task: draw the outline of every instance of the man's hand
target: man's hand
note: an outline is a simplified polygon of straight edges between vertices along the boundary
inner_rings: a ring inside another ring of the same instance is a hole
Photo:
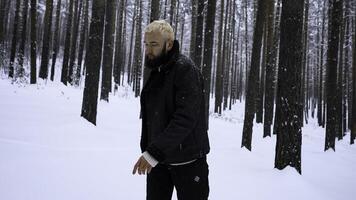
[[[139,175],[144,175],[146,172],[147,170],[147,174],[151,172],[152,166],[147,162],[143,156],[141,156],[138,160],[135,165],[132,173],[135,174],[136,172],[137,171]]]

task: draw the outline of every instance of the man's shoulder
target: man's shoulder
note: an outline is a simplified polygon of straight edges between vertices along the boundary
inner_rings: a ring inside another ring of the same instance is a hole
[[[192,70],[196,71],[197,69],[197,68],[193,61],[192,60],[192,59],[185,55],[181,54],[179,54],[176,60],[176,63],[175,64],[177,68],[177,70]]]

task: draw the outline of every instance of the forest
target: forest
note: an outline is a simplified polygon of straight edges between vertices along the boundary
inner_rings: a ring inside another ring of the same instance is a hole
[[[181,53],[190,57],[203,74],[206,99],[205,105],[211,114],[220,115],[234,106],[237,102],[244,102],[245,106],[243,126],[241,147],[252,150],[252,137],[254,124],[263,124],[263,137],[277,136],[275,162],[275,167],[279,170],[291,165],[301,174],[302,129],[311,119],[316,119],[319,126],[325,128],[325,143],[324,150],[336,150],[338,140],[347,140],[351,145],[356,141],[356,1],[350,0],[145,0],[0,0],[0,73],[14,84],[37,84],[40,80],[60,82],[68,87],[84,88],[81,115],[91,123],[96,124],[98,100],[109,102],[110,94],[114,94],[120,87],[129,86],[138,98],[149,71],[144,66],[144,53],[143,36],[145,27],[154,20],[163,19],[171,24],[181,47]]]

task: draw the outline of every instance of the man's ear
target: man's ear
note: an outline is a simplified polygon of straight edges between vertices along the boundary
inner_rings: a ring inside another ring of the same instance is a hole
[[[169,52],[172,48],[173,46],[173,41],[168,41],[166,44],[166,48]]]

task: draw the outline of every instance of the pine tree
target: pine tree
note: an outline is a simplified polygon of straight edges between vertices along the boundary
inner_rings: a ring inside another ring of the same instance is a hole
[[[9,75],[10,78],[13,78],[14,76],[14,65],[17,47],[17,39],[18,25],[20,16],[20,10],[21,0],[16,0],[15,17],[14,21],[14,25],[12,39],[10,57]]]
[[[31,62],[31,75],[30,82],[31,84],[35,84],[37,82],[36,79],[37,70],[36,69],[36,59],[37,45],[37,41],[36,37],[37,33],[36,29],[37,17],[37,1],[35,0],[31,0],[31,7],[30,11],[31,15],[31,31],[30,35],[31,39],[30,52]]]
[[[289,166],[294,167],[301,174],[301,141],[302,137],[301,133],[302,119],[300,110],[303,110],[300,96],[301,86],[301,68],[303,52],[302,39],[303,15],[303,9],[304,1],[302,0],[295,1],[291,0],[283,0],[282,4],[280,46],[278,78],[278,88],[277,97],[280,103],[276,105],[280,107],[280,118],[277,133],[275,164],[276,169],[282,169],[289,165]]]
[[[197,16],[196,26],[195,45],[195,57],[193,57],[193,60],[196,66],[201,70],[202,70],[201,63],[202,59],[203,33],[204,15],[204,1],[198,1]]]
[[[19,77],[23,77],[24,76],[24,72],[25,70],[23,65],[24,63],[25,46],[26,42],[27,26],[27,22],[28,4],[28,0],[24,0],[24,4],[22,12],[22,23],[21,28],[22,26],[21,36],[21,40],[19,50],[19,55],[18,53],[19,59],[19,68],[18,75]]]
[[[99,82],[100,67],[102,56],[103,31],[104,27],[105,1],[99,0],[93,0],[92,9],[92,17],[90,21],[90,25],[89,38],[87,49],[86,64],[87,64],[86,71],[85,86],[84,90],[82,108],[81,112],[81,116],[88,120],[90,122],[96,125],[97,105]]]
[[[101,94],[100,99],[102,100],[109,101],[109,92],[111,92],[111,88],[113,63],[114,42],[115,26],[115,10],[116,12],[115,5],[115,0],[107,0],[106,3],[106,8],[105,27],[105,31],[104,36],[105,34],[104,43],[103,64],[102,75]]]
[[[87,0],[85,1],[84,12],[83,16],[84,18],[81,30],[80,37],[79,47],[78,56],[77,67],[75,75],[76,76],[75,81],[75,85],[79,86],[80,76],[81,78],[82,63],[84,55],[84,49],[88,39],[87,35],[88,35],[89,17],[88,15],[89,11],[89,0]],[[83,71],[84,73],[84,70]]]
[[[342,0],[330,0],[329,8],[331,8],[329,18],[329,32],[330,34],[328,43],[327,62],[327,83],[326,87],[327,103],[327,113],[326,130],[325,147],[325,151],[331,148],[335,151],[335,140],[337,129],[337,117],[336,100],[335,92],[337,88],[337,82],[335,74],[337,74],[338,54],[339,50],[340,28],[342,8]]]
[[[274,87],[273,83],[275,82],[275,74],[276,70],[274,65],[273,64],[273,49],[274,51],[273,44],[274,34],[276,34],[276,31],[274,29],[274,17],[275,19],[274,12],[274,5],[275,1],[273,0],[268,0],[266,4],[266,17],[267,23],[266,21],[267,27],[266,31],[267,37],[267,47],[266,51],[267,56],[266,65],[266,83],[264,105],[265,109],[264,116],[264,130],[263,137],[271,136],[271,127],[273,118],[274,106]]]
[[[215,103],[214,112],[220,114],[221,114],[222,110],[222,106],[223,90],[222,92],[223,84],[223,80],[224,76],[223,71],[223,67],[222,60],[223,60],[222,56],[223,48],[222,49],[223,41],[223,36],[224,16],[224,7],[225,0],[221,0],[220,7],[220,16],[219,29],[218,36],[217,55],[216,73],[215,98]]]
[[[135,80],[134,78],[135,83],[134,85],[135,97],[137,97],[140,95],[141,83],[142,60],[142,47],[141,49],[142,41],[142,27],[141,29],[142,23],[142,0],[137,0],[137,6],[138,18],[136,21],[136,34],[134,54],[135,56],[133,64],[135,75]]]
[[[76,59],[78,34],[78,30],[79,26],[82,4],[82,1],[84,0],[75,0],[75,5],[72,32],[71,45],[69,65],[68,78],[68,82],[73,85],[74,83],[74,78],[75,76],[74,72],[76,67],[75,63]],[[79,8],[79,12],[78,10]]]
[[[265,6],[265,0],[258,0],[257,14],[255,26],[254,31],[253,41],[253,45],[250,70],[248,78],[248,84],[246,93],[245,112],[242,141],[242,147],[246,147],[247,149],[251,151],[252,134],[252,130],[255,111],[256,93],[257,85],[256,81],[258,77],[257,77],[260,64],[260,58],[262,42],[263,31]]]
[[[209,119],[209,113],[210,89],[211,76],[212,66],[213,49],[214,39],[214,34],[215,20],[216,4],[216,0],[208,0],[207,5],[207,17],[205,22],[204,41],[204,47],[203,68],[204,86],[205,98],[205,106],[207,122]]]
[[[61,0],[58,0],[57,4],[56,13],[55,29],[53,39],[53,44],[54,42],[53,49],[52,60],[51,73],[50,80],[52,81],[54,80],[55,68],[55,67],[57,56],[59,50],[60,30],[60,18],[61,12],[60,14],[61,8]]]
[[[160,1],[158,0],[151,0],[151,7],[150,18],[150,22],[154,22],[152,21],[157,20],[159,19],[160,8],[159,10],[160,6]]]
[[[64,49],[63,62],[61,76],[61,82],[66,85],[67,85],[68,79],[68,69],[70,52],[71,38],[72,23],[73,13],[74,0],[69,0],[69,14],[67,18],[66,26],[65,43]]]
[[[353,144],[356,138],[356,34],[354,34],[353,43],[354,43],[353,48],[353,63],[352,84],[352,92],[353,90],[352,97],[352,117],[350,121],[352,124],[351,134],[351,138],[350,143]],[[356,28],[356,21],[354,18],[354,28]]]
[[[47,79],[48,78],[48,74],[49,54],[50,42],[51,34],[52,20],[53,0],[46,0],[46,8],[44,22],[44,31],[43,35],[42,52],[41,63],[40,68],[39,77],[43,79]]]

